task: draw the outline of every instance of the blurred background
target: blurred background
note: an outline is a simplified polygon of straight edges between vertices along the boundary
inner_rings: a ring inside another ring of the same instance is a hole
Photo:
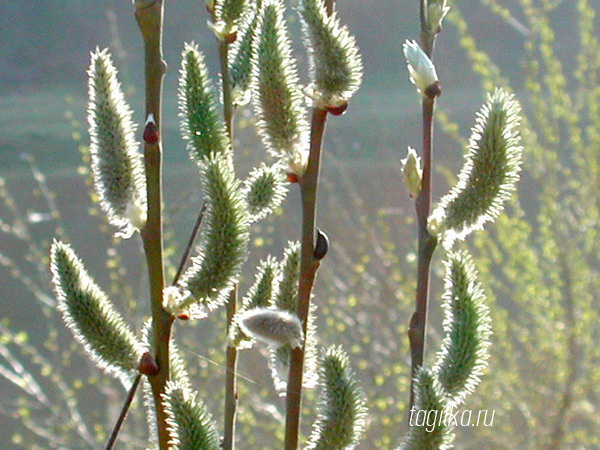
[[[525,166],[516,196],[500,219],[464,244],[472,253],[490,304],[494,333],[489,370],[465,408],[495,410],[493,427],[457,428],[457,448],[600,448],[600,382],[598,184],[600,145],[600,33],[598,0],[451,0],[453,10],[436,44],[435,61],[443,87],[435,139],[434,199],[446,193],[462,165],[466,139],[485,94],[497,85],[511,88],[524,107]],[[3,2],[0,6],[0,297],[0,448],[97,448],[106,440],[125,396],[123,387],[88,363],[57,315],[47,269],[49,244],[55,235],[69,240],[104,289],[139,330],[148,310],[145,269],[138,235],[128,241],[115,240],[93,200],[87,166],[86,73],[91,49],[109,47],[137,123],[144,123],[142,43],[128,0],[33,2]],[[418,1],[338,1],[339,16],[357,38],[365,67],[364,82],[345,115],[328,121],[319,205],[319,226],[328,233],[333,246],[319,273],[315,292],[320,343],[344,345],[367,395],[370,414],[361,449],[388,449],[397,445],[405,431],[409,362],[406,330],[412,309],[416,255],[416,229],[413,206],[402,183],[399,166],[408,145],[420,148],[420,104],[405,67],[401,43],[419,36]],[[164,131],[167,256],[176,265],[202,202],[196,166],[190,162],[180,135],[176,93],[183,42],[196,41],[204,52],[212,75],[218,76],[216,40],[206,26],[208,15],[201,0],[165,2],[165,57],[169,67],[165,82],[163,121]],[[241,354],[239,449],[280,448],[284,405],[274,391],[264,355],[254,348]],[[178,326],[177,334],[197,388],[220,424],[221,420],[225,331],[222,311],[206,320]],[[285,203],[271,217],[252,227],[252,249],[242,282],[242,293],[249,287],[257,261],[271,254],[280,258],[287,241],[298,239],[300,214],[297,187],[292,185]],[[239,108],[236,118],[236,168],[243,178],[256,162],[268,159],[254,131],[252,107]],[[441,250],[434,261],[428,358],[432,360],[440,341]],[[120,448],[144,448],[147,432],[140,398],[125,425]],[[306,54],[301,44],[298,18],[289,3],[289,24],[302,79],[306,83]],[[314,394],[307,395],[303,425],[308,432],[314,416]]]

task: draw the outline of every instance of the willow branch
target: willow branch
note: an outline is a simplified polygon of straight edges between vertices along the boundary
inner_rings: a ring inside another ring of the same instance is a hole
[[[298,294],[297,314],[303,326],[304,337],[307,335],[307,328],[311,294],[317,270],[320,263],[315,256],[315,238],[317,191],[321,158],[321,150],[326,121],[327,111],[313,107],[312,116],[309,160],[305,173],[299,182],[301,191],[302,209],[301,267]],[[298,443],[302,394],[303,370],[305,351],[305,341],[301,348],[295,348],[291,351],[289,376],[287,385],[286,406],[285,450],[296,450]]]
[[[432,185],[431,172],[433,149],[433,119],[435,103],[435,98],[424,96],[422,104],[423,130],[422,158],[423,164],[423,170],[421,190],[415,202],[418,226],[418,244],[417,283],[415,305],[415,310],[411,318],[408,331],[411,353],[411,382],[409,411],[414,405],[414,378],[419,367],[423,365],[425,350],[425,341],[427,325],[427,315],[429,296],[430,267],[437,240],[427,231],[427,221],[430,214]],[[435,40],[435,34],[427,31],[425,20],[425,1],[421,0],[421,46],[427,55],[432,58]]]
[[[148,211],[147,222],[141,233],[145,252],[149,276],[153,333],[153,343],[154,359],[158,367],[158,373],[148,377],[155,402],[160,450],[167,449],[169,438],[166,421],[167,417],[161,396],[169,379],[169,345],[173,318],[162,308],[164,283],[162,217],[161,204],[162,200],[161,169],[162,146],[160,138],[161,132],[162,83],[166,68],[162,51],[162,35],[164,6],[162,0],[149,1],[137,0],[135,4],[135,16],[143,38],[145,54],[145,81],[146,115],[150,120],[146,126],[144,151],[148,196]],[[146,135],[147,130],[153,132]]]
[[[230,345],[228,340],[226,351],[225,399],[224,424],[224,431],[222,444],[222,448],[226,450],[233,450],[235,447],[235,423],[238,399],[236,374],[237,370],[238,350],[235,345]],[[220,41],[219,46],[223,99],[223,112],[226,129],[229,139],[231,145],[233,145],[233,115],[234,111],[231,94],[231,88],[228,64],[229,43],[225,41]],[[226,307],[226,332],[227,334],[237,310],[237,287],[235,287],[230,294]]]

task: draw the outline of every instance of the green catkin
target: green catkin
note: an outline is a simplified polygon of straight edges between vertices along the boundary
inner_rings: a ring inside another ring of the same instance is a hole
[[[117,71],[107,50],[97,50],[91,56],[91,61],[88,73],[89,78],[88,89],[89,100],[88,107],[91,165],[95,189],[99,197],[101,207],[106,214],[111,225],[121,229],[120,235],[130,237],[134,231],[143,228],[146,218],[146,182],[142,158],[134,137],[135,127],[132,121],[132,112],[126,103],[117,76]]]
[[[485,295],[476,278],[476,272],[471,257],[465,252],[449,253],[446,263],[445,290],[443,307],[445,314],[443,326],[445,335],[441,350],[437,356],[433,371],[435,372],[442,386],[453,403],[461,403],[466,395],[472,392],[479,382],[487,363],[489,356],[488,350],[491,331],[489,312],[485,302]]]
[[[268,215],[284,201],[287,191],[287,184],[281,165],[277,164],[270,167],[263,164],[251,172],[244,184],[244,194],[246,201],[251,222],[255,222],[264,218]]]
[[[299,242],[290,242],[284,250],[283,255],[283,260],[281,264],[281,275],[273,301],[273,306],[288,311],[295,311],[297,304],[297,295],[300,270],[301,257],[300,253],[301,247]]]
[[[320,398],[318,406],[318,415],[313,427],[306,449],[333,450],[351,449],[356,447],[364,430],[364,423],[367,411],[364,395],[351,368],[348,356],[341,347],[333,346],[323,352],[319,359],[319,376]]]
[[[225,302],[229,293],[237,281],[243,263],[247,256],[249,229],[248,216],[239,183],[234,176],[228,156],[222,154],[208,157],[201,166],[203,190],[208,204],[205,216],[205,224],[196,256],[192,259],[192,265],[183,275],[179,285],[183,292],[183,297],[176,308],[183,310],[197,302],[209,309],[219,306]]]
[[[51,251],[51,264],[52,278],[58,301],[58,308],[62,313],[65,322],[77,341],[81,343],[90,356],[92,361],[106,372],[126,382],[138,367],[141,355],[141,346],[128,325],[112,304],[106,295],[88,274],[82,262],[68,244],[54,241]]]
[[[415,406],[411,412],[409,420],[411,425],[398,450],[444,450],[452,448],[454,437],[453,426],[442,418],[447,410],[446,394],[431,370],[423,367],[417,372],[415,387]]]
[[[493,221],[503,209],[503,204],[515,189],[522,158],[522,149],[520,145],[519,122],[520,107],[514,97],[499,88],[494,93],[488,96],[488,101],[478,113],[476,124],[473,128],[465,163],[460,173],[457,185],[441,200],[429,218],[430,232],[443,236],[444,245],[449,248],[456,239],[463,239],[473,230],[481,229],[486,222]]]
[[[349,33],[346,27],[341,25],[335,12],[330,16],[328,16],[323,0],[301,0],[299,11],[302,20],[306,46],[309,52],[310,77],[311,83],[309,90],[317,107],[338,107],[347,103],[360,86],[362,79],[362,61],[354,38]]]
[[[163,396],[163,402],[168,416],[167,421],[170,438],[170,448],[184,450],[216,450],[221,448],[218,435],[216,431],[216,425],[203,402],[197,399],[197,393],[188,388],[182,386],[176,382],[168,381]]]
[[[252,69],[252,62],[254,45],[253,45],[256,35],[256,31],[260,15],[260,8],[252,2],[248,7],[242,19],[241,19],[237,38],[231,46],[229,52],[229,73],[232,92],[233,102],[238,105],[244,105],[250,100],[251,92],[250,88]]]
[[[238,25],[244,14],[248,6],[248,0],[215,0],[215,27],[225,36],[232,33],[236,33],[238,29]]]
[[[283,3],[279,0],[267,0],[263,6],[255,41],[252,64],[252,84],[254,108],[258,119],[257,128],[267,150],[275,156],[293,160],[302,160],[301,153],[306,152],[308,139],[308,125],[306,121],[306,111],[302,104],[302,97],[295,62],[291,55],[291,48],[283,15]],[[303,173],[303,167],[299,171]]]
[[[231,147],[221,118],[218,112],[216,94],[208,73],[203,56],[195,43],[186,44],[182,56],[182,64],[179,83],[179,106],[181,121],[181,131],[184,139],[188,141],[188,150],[192,159],[199,164],[208,156],[219,153],[227,153]]]

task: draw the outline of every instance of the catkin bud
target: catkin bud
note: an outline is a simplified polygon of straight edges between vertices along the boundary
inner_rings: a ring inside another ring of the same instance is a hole
[[[296,315],[279,309],[255,308],[242,313],[238,318],[238,322],[243,332],[252,337],[274,347],[279,347],[288,344],[293,348],[302,346],[303,338],[302,324]]]
[[[406,59],[411,81],[416,87],[418,92],[429,97],[436,97],[442,92],[439,88],[439,81],[434,64],[424,51],[421,48],[416,41],[410,41],[408,40],[404,43],[403,48]]]
[[[263,164],[251,172],[245,183],[244,194],[248,208],[249,215],[252,222],[262,219],[269,214],[282,203],[287,192],[284,175],[281,167],[278,163],[270,168]]]
[[[436,34],[440,32],[442,28],[442,24],[443,20],[448,13],[450,9],[447,0],[427,0],[426,15],[426,23],[427,29],[431,34]]]
[[[401,161],[402,163],[402,171],[405,184],[407,187],[411,198],[416,198],[420,193],[422,185],[422,176],[421,159],[413,148],[409,147],[408,150],[407,157]]]

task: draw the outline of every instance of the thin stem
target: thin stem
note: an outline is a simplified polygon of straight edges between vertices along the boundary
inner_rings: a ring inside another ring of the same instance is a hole
[[[169,437],[166,420],[167,416],[161,396],[164,392],[166,383],[169,379],[170,371],[169,344],[173,319],[163,308],[164,273],[163,260],[162,205],[161,167],[162,145],[160,139],[146,140],[144,147],[145,164],[148,196],[148,211],[147,222],[141,233],[146,257],[149,277],[153,334],[153,341],[154,358],[159,369],[157,374],[148,377],[152,389],[156,410],[159,444],[161,450],[168,448]],[[136,8],[135,15],[144,41],[145,57],[145,77],[146,117],[153,117],[158,138],[161,134],[162,81],[166,70],[162,49],[162,37],[164,6],[162,0],[150,1],[137,0],[135,4]]]
[[[226,351],[225,399],[224,422],[224,431],[222,444],[222,448],[226,450],[233,450],[235,447],[235,425],[238,399],[236,371],[237,373],[238,351],[236,346],[230,344],[228,339]],[[234,109],[232,101],[228,62],[229,43],[225,41],[219,41],[219,52],[221,71],[223,98],[223,104],[224,120],[230,143],[233,147],[233,117]],[[232,291],[229,297],[226,307],[226,334],[228,337],[228,331],[230,327],[237,310],[237,285]]]
[[[189,256],[195,240],[201,226],[206,208],[206,202],[204,202],[202,206],[199,214],[195,223],[191,234],[179,264],[175,275],[172,283],[173,285],[177,284],[182,273]]]
[[[139,385],[142,375],[138,374],[135,378],[133,383],[128,393],[127,397],[123,406],[121,410],[120,414],[105,448],[107,450],[111,450],[115,443],[123,423],[126,417],[135,394]]]
[[[435,102],[435,97],[424,96],[422,103],[423,131],[423,148],[422,153],[423,169],[421,190],[415,202],[418,226],[418,244],[417,283],[415,305],[415,311],[411,318],[408,331],[411,353],[411,382],[409,411],[414,405],[415,396],[414,387],[414,379],[418,369],[422,366],[424,361],[429,293],[430,268],[433,254],[437,244],[436,238],[430,235],[427,229],[427,221],[430,214],[432,186],[431,171],[433,151],[433,121]],[[421,48],[432,60],[435,43],[436,34],[428,30],[426,14],[426,0],[420,0]]]
[[[321,150],[327,115],[327,110],[313,108],[312,115],[309,161],[304,175],[300,180],[300,185],[302,204],[301,266],[298,294],[297,314],[303,325],[304,336],[306,336],[311,294],[317,270],[320,264],[319,260],[314,256],[315,242],[316,210],[318,182],[321,159]],[[285,450],[295,450],[298,445],[302,392],[305,341],[301,348],[291,349],[290,366],[287,387],[286,406]]]
[[[427,232],[427,225],[431,204],[431,193],[432,183],[431,176],[433,117],[435,99],[424,97],[422,110],[423,116],[423,151],[422,155],[423,165],[423,173],[421,190],[416,200],[416,210],[418,222],[418,249],[417,282],[415,310],[411,319],[408,332],[411,351],[411,386],[409,411],[414,405],[414,378],[419,367],[423,365],[425,350],[425,342],[429,293],[430,266],[437,241]]]

